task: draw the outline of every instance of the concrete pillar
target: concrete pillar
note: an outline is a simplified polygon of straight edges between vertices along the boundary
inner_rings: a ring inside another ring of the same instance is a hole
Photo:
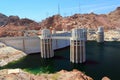
[[[28,36],[28,34],[25,30],[23,33],[24,37]]]
[[[43,29],[42,32],[41,39],[40,43],[41,41],[40,47],[41,45],[41,57],[44,58],[50,58],[54,56],[54,52],[52,46],[52,40],[50,30],[46,29]]]
[[[97,42],[99,43],[103,43],[104,41],[104,31],[103,27],[99,27],[97,33]]]
[[[87,40],[87,29],[83,28],[83,33],[85,40],[86,42]]]
[[[56,34],[56,30],[54,28],[52,31],[52,34]]]
[[[86,52],[85,47],[86,49],[85,44],[85,40],[84,36],[83,29],[73,29],[72,32],[72,37],[70,39],[70,61],[73,63],[84,63],[86,60]]]

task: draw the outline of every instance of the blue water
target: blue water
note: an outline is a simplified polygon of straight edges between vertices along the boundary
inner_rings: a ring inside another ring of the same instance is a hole
[[[106,42],[103,44],[99,44],[94,41],[91,41],[86,43],[86,47],[87,61],[83,64],[74,64],[70,63],[69,59],[70,53],[70,49],[69,47],[56,51],[55,52],[55,57],[54,57],[50,59],[41,59],[40,54],[41,53],[29,55],[19,60],[20,61],[13,62],[1,68],[1,69],[5,68],[21,68],[27,71],[35,74],[42,73],[51,73],[59,71],[63,69],[67,70],[78,69],[82,71],[93,78],[93,79],[97,80],[101,80],[102,77],[107,76],[113,80],[120,80],[119,74],[120,74],[120,42]]]

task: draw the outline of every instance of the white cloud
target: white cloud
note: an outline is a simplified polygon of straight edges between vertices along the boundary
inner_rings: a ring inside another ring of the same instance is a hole
[[[120,4],[116,5],[109,5],[105,6],[107,5],[95,7],[87,11],[91,12],[94,12],[102,10],[102,11],[105,10],[114,8],[120,6]]]
[[[92,8],[104,5],[106,5],[106,3],[103,3],[99,4],[94,4],[86,5],[82,5],[78,6],[80,5],[73,7],[68,8],[64,8],[65,10],[69,9],[67,10],[73,10],[81,8],[81,9],[84,8]]]
[[[101,3],[99,4],[84,5],[80,5],[80,7],[78,6],[76,7],[64,8],[63,11],[74,11],[72,12],[77,11],[80,9],[81,12],[84,13],[97,12],[102,12],[106,10],[115,8],[119,6],[120,6],[120,4],[115,4],[111,5],[107,3]]]

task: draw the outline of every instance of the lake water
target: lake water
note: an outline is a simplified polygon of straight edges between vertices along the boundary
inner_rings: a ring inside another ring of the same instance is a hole
[[[102,80],[100,79],[104,76],[108,76],[112,80],[120,80],[120,76],[119,78],[120,72],[120,42],[106,42],[103,44],[99,44],[94,41],[89,41],[91,42],[87,42],[86,47],[87,60],[86,63],[82,64],[74,64],[70,63],[69,57],[70,55],[70,49],[69,47],[56,51],[55,52],[55,57],[50,59],[42,59],[40,58],[40,54],[35,54],[29,55],[25,57],[18,61],[14,62],[11,63],[1,68],[21,68],[27,71],[35,74],[40,73],[51,73],[59,71],[62,69],[68,70],[77,69],[81,70],[82,71],[89,76],[96,80]]]

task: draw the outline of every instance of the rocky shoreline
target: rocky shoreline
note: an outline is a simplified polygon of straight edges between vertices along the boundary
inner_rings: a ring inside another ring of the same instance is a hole
[[[3,69],[5,70],[0,70],[0,80],[94,80],[94,79],[88,76],[82,72],[75,69],[71,71],[62,70],[58,72],[50,74],[39,74],[37,75],[31,74],[20,69]],[[108,77],[104,77],[100,80],[110,80]]]
[[[18,72],[18,69],[13,69],[15,70],[10,73],[11,70],[1,70],[0,73],[3,73],[1,74],[0,75],[0,80],[94,80],[92,78],[86,75],[80,71],[76,70],[70,71],[69,72],[64,70],[62,70],[56,73],[50,74],[40,74],[38,75],[30,74],[21,70],[21,68]]]
[[[7,46],[3,43],[0,43],[0,67],[1,67],[8,64],[10,62],[18,60],[23,57],[27,55],[23,52],[14,48]]]

